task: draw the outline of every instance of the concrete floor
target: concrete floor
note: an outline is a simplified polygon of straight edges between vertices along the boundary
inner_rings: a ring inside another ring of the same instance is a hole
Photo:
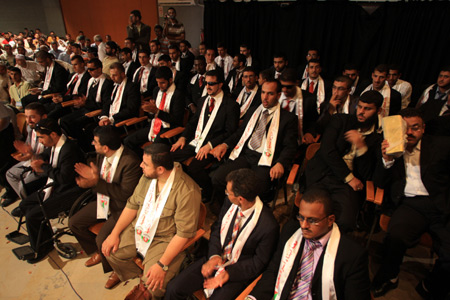
[[[18,260],[11,250],[20,246],[7,240],[5,235],[17,229],[17,220],[8,213],[19,204],[18,202],[0,211],[0,255],[1,259],[0,286],[0,300],[25,299],[29,300],[40,299],[62,299],[66,300],[79,299],[89,300],[94,299],[124,299],[125,295],[139,282],[137,278],[120,284],[112,290],[105,290],[104,286],[110,274],[104,274],[100,265],[89,268],[84,267],[84,263],[89,257],[81,250],[74,237],[66,236],[61,240],[71,243],[77,248],[79,252],[76,258],[70,260],[60,257],[54,249],[47,258],[36,264],[29,264],[25,261]],[[423,278],[430,267],[429,250],[418,245],[416,248],[409,250],[401,271],[399,288],[378,299],[421,299],[414,289],[419,280]],[[378,266],[375,253],[383,237],[383,233],[378,233],[374,237],[370,250],[371,258],[370,266],[371,276]],[[284,223],[288,209],[283,203],[281,196],[274,214],[280,222]],[[209,213],[205,226],[208,230],[214,220],[214,216]],[[356,237],[361,238],[361,234]],[[26,233],[24,229],[20,230]]]

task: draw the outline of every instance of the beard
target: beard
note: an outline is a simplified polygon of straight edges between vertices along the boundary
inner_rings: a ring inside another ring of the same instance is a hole
[[[358,120],[358,128],[369,128],[376,124],[376,123],[378,120],[378,115],[376,112],[375,114],[371,116],[371,117],[367,119],[363,122],[359,122]]]

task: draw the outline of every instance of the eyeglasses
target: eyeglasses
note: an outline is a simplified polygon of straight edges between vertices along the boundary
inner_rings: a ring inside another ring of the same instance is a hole
[[[207,85],[213,86],[219,84],[219,82],[206,82]]]
[[[303,216],[299,214],[296,217],[298,221],[302,223],[302,222],[306,220],[307,223],[311,225],[319,225],[319,223],[327,218],[329,216],[325,216],[325,217],[321,219],[313,218],[306,218]]]
[[[294,85],[282,85],[281,84],[282,88],[291,89],[296,86]]]
[[[100,68],[88,68],[88,71],[94,71]]]

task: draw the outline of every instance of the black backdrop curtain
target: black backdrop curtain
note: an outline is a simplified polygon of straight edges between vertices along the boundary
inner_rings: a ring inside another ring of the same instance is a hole
[[[352,62],[359,66],[363,77],[369,77],[374,67],[381,63],[397,63],[403,68],[403,78],[413,84],[414,96],[421,92],[426,84],[435,83],[440,68],[450,63],[450,4],[446,2],[411,2],[383,3],[370,15],[358,3],[340,2],[295,2],[283,7],[279,3],[263,2],[235,3],[231,2],[205,1],[204,20],[205,40],[208,47],[215,47],[218,42],[226,42],[229,54],[237,54],[241,43],[245,43],[250,46],[254,55],[263,67],[269,67],[274,53],[281,52],[287,54],[290,67],[296,67],[305,63],[306,51],[314,46],[321,51],[321,60],[326,77],[331,79],[342,72],[343,65],[348,62]]]

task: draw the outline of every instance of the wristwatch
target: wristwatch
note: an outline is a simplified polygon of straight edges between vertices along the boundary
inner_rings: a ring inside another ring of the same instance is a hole
[[[168,270],[168,265],[165,265],[163,264],[159,261],[157,261],[157,264],[161,267],[164,272],[167,272]]]

